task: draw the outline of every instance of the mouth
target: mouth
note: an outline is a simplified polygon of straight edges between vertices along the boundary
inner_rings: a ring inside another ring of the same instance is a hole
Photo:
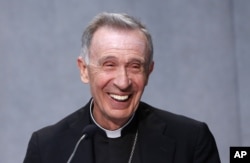
[[[109,94],[111,98],[117,101],[122,102],[123,102],[129,99],[129,95],[121,95],[113,94]]]

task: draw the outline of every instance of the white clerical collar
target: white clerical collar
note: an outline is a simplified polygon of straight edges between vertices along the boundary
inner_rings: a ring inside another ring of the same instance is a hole
[[[108,130],[100,126],[95,120],[92,112],[93,100],[92,98],[90,105],[90,112],[91,118],[96,125],[105,132],[108,138],[117,138],[121,137],[121,133],[123,128],[127,126],[132,120],[134,116],[134,113],[127,123],[120,128],[116,130]]]

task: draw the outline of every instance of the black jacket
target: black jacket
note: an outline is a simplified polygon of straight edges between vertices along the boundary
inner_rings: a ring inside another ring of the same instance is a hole
[[[139,118],[138,133],[138,143],[140,159],[143,163],[220,163],[219,155],[214,138],[206,124],[192,119],[165,111],[160,110],[141,102],[136,114]],[[66,163],[71,154],[76,143],[79,139],[81,137],[83,128],[90,123],[90,101],[87,105],[65,118],[56,124],[42,129],[33,133],[29,143],[26,155],[23,163]],[[86,139],[79,147],[77,152],[72,162],[81,163],[93,163],[92,144],[90,139]]]

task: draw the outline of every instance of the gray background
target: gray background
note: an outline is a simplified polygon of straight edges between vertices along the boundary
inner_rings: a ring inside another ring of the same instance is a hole
[[[120,12],[126,12],[139,18],[146,24],[153,36],[155,51],[155,68],[145,92],[143,100],[157,107],[194,118],[206,122],[215,136],[221,157],[223,163],[229,162],[229,146],[250,146],[250,85],[250,77],[250,0],[156,0],[152,1],[148,0],[93,0],[89,1],[79,0],[0,0],[0,117],[0,163],[13,163],[22,162],[31,133],[35,130],[55,122],[84,105],[90,98],[88,86],[81,83],[76,63],[76,59],[80,51],[80,38],[83,30],[92,17],[101,11]]]

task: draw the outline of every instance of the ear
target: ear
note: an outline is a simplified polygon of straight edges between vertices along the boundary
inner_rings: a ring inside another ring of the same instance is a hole
[[[149,76],[151,74],[154,68],[154,62],[153,60],[150,64],[149,69]]]
[[[149,66],[147,77],[146,86],[148,83],[149,77],[152,72],[154,68],[154,61],[152,61]]]
[[[83,83],[89,83],[89,77],[88,72],[87,65],[84,59],[80,56],[77,58],[77,64],[80,71],[80,77]]]

